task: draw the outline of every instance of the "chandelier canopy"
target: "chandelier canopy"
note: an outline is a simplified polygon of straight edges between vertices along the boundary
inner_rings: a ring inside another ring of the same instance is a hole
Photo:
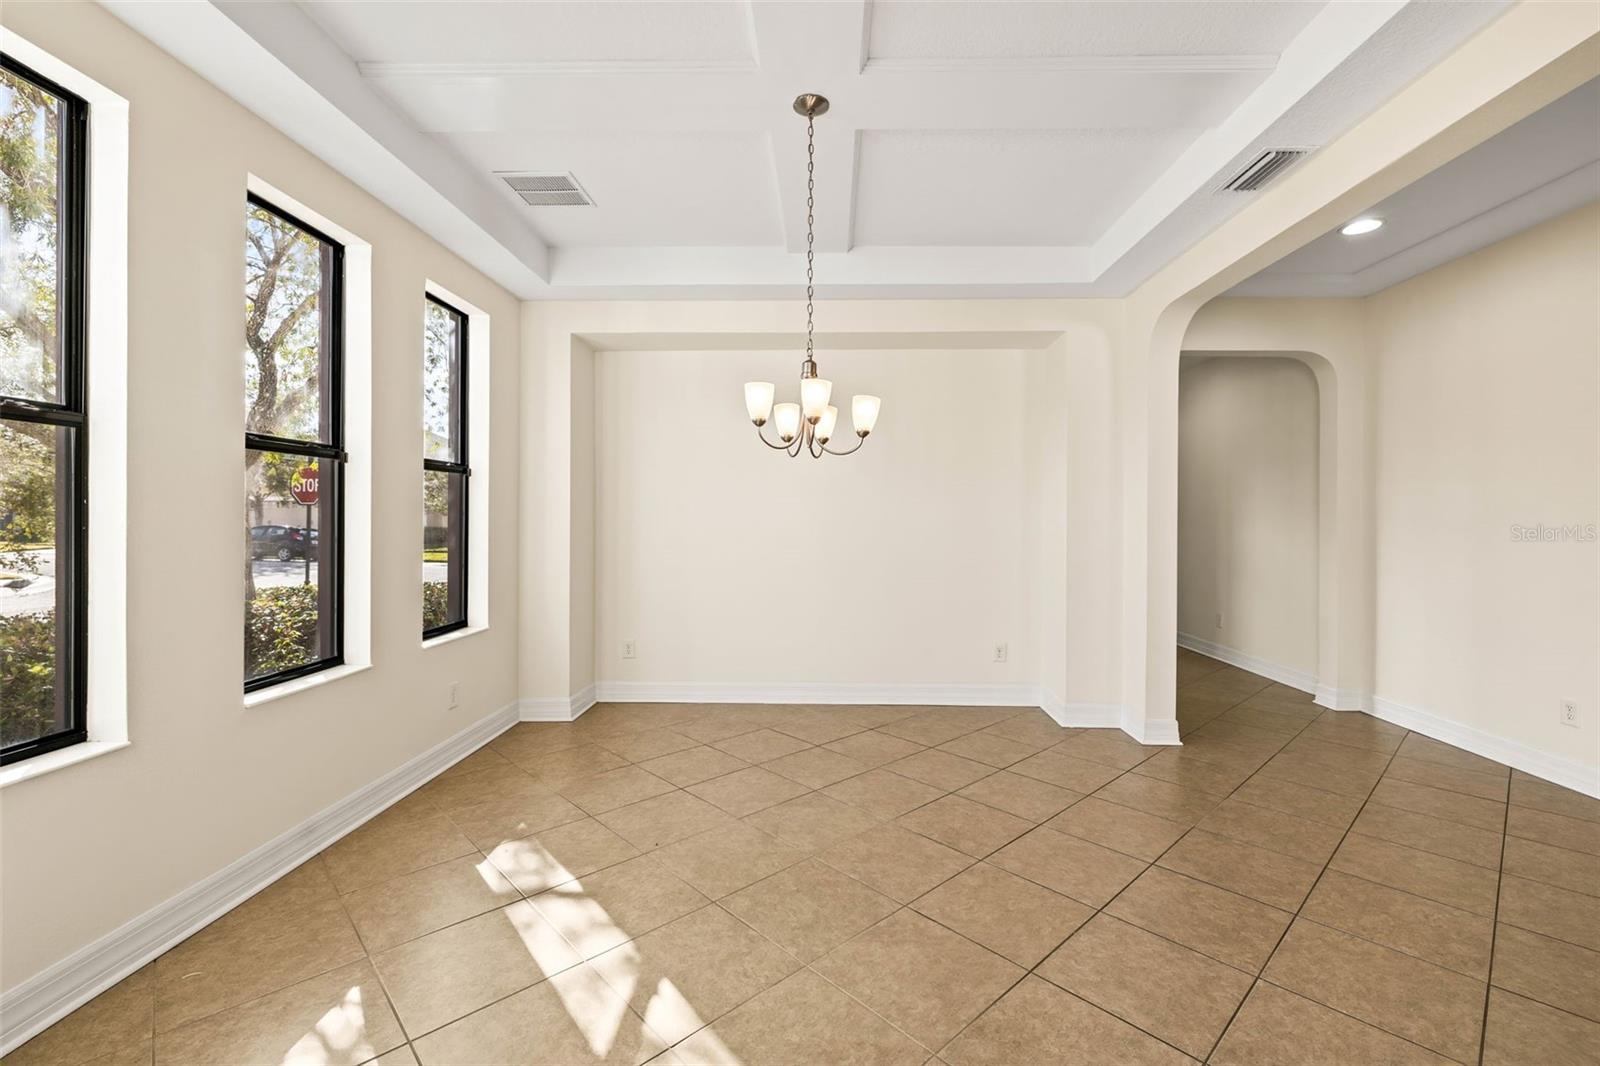
[[[814,176],[815,162],[814,121],[830,107],[826,97],[808,93],[796,98],[793,109],[807,120],[806,348],[800,376],[800,401],[774,404],[775,386],[770,382],[747,382],[744,387],[747,412],[762,442],[772,449],[785,452],[792,458],[805,453],[816,459],[828,455],[848,455],[858,450],[875,427],[882,401],[878,396],[859,394],[852,397],[851,409],[853,428],[858,440],[850,449],[837,450],[826,447],[835,434],[839,408],[831,404],[832,381],[819,377],[814,354],[813,329],[814,285]],[[762,427],[772,420],[778,441],[769,440]]]

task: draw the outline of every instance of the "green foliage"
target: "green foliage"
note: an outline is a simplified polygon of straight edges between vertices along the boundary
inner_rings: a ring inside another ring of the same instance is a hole
[[[245,624],[245,675],[249,678],[303,665],[317,659],[318,613],[317,585],[293,585],[260,589],[247,605]]]
[[[6,745],[35,739],[57,729],[54,719],[54,688],[56,655],[54,616],[50,612],[0,616],[0,744]]]
[[[0,394],[54,400],[57,359],[56,303],[59,122],[60,104],[53,96],[7,72],[0,79],[0,222],[5,225],[0,237]]]
[[[447,621],[448,607],[448,586],[446,582],[423,582],[423,627],[424,631],[443,625]]]
[[[0,570],[31,573],[39,570],[36,553],[25,550],[25,546],[52,546],[55,538],[55,507],[56,469],[51,427],[17,422],[2,422],[0,426]]]

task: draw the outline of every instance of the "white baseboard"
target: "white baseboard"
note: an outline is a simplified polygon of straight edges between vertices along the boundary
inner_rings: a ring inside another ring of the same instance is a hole
[[[0,995],[0,1054],[8,1054],[19,1045],[286,874],[513,725],[516,720],[516,706],[508,705],[405,763],[285,833]]]
[[[519,720],[525,722],[573,722],[596,703],[596,686],[590,685],[569,697],[537,697],[520,699],[517,704]]]
[[[1318,680],[1314,674],[1268,661],[1196,636],[1179,632],[1176,642],[1179,646],[1307,693],[1315,693],[1318,688]]]
[[[1040,706],[1037,687],[1020,683],[975,684],[899,684],[780,682],[726,682],[698,683],[603,681],[596,686],[599,702],[648,702],[909,705],[1001,706]]]
[[[1600,770],[1575,760],[1566,759],[1380,696],[1373,696],[1369,713],[1383,720],[1593,797],[1600,798]]]
[[[1371,695],[1359,690],[1351,689],[1338,689],[1319,683],[1315,689],[1313,702],[1330,710],[1372,713]]]
[[[1038,705],[1059,725],[1069,728],[1122,728],[1122,710],[1120,705],[1112,704],[1064,701],[1052,693],[1040,691]]]

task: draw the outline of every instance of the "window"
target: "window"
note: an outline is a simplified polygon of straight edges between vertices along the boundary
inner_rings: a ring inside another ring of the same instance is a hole
[[[422,585],[424,638],[438,636],[467,625],[467,482],[470,474],[467,449],[467,316],[429,293],[424,305],[423,386],[423,482],[424,488]]]
[[[87,106],[83,100],[7,56],[0,56],[0,347],[0,763],[9,763],[86,740],[87,470],[85,351],[85,202]]]
[[[248,692],[343,663],[342,541],[344,472],[343,379],[343,246],[251,194],[246,207],[245,280],[245,446],[246,488],[244,524],[245,688]]]

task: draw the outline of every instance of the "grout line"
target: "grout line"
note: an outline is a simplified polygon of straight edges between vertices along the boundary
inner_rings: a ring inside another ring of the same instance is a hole
[[[1490,1002],[1493,988],[1494,960],[1499,922],[1498,915],[1500,898],[1503,891],[1505,872],[1504,868],[1505,854],[1504,842],[1506,829],[1509,824],[1509,802],[1505,810],[1505,827],[1502,831],[1502,843],[1500,868],[1497,874],[1495,906],[1491,918],[1491,936],[1489,961],[1485,977],[1484,1007],[1480,1027],[1480,1035],[1478,1061],[1481,1065],[1485,1052]]]

